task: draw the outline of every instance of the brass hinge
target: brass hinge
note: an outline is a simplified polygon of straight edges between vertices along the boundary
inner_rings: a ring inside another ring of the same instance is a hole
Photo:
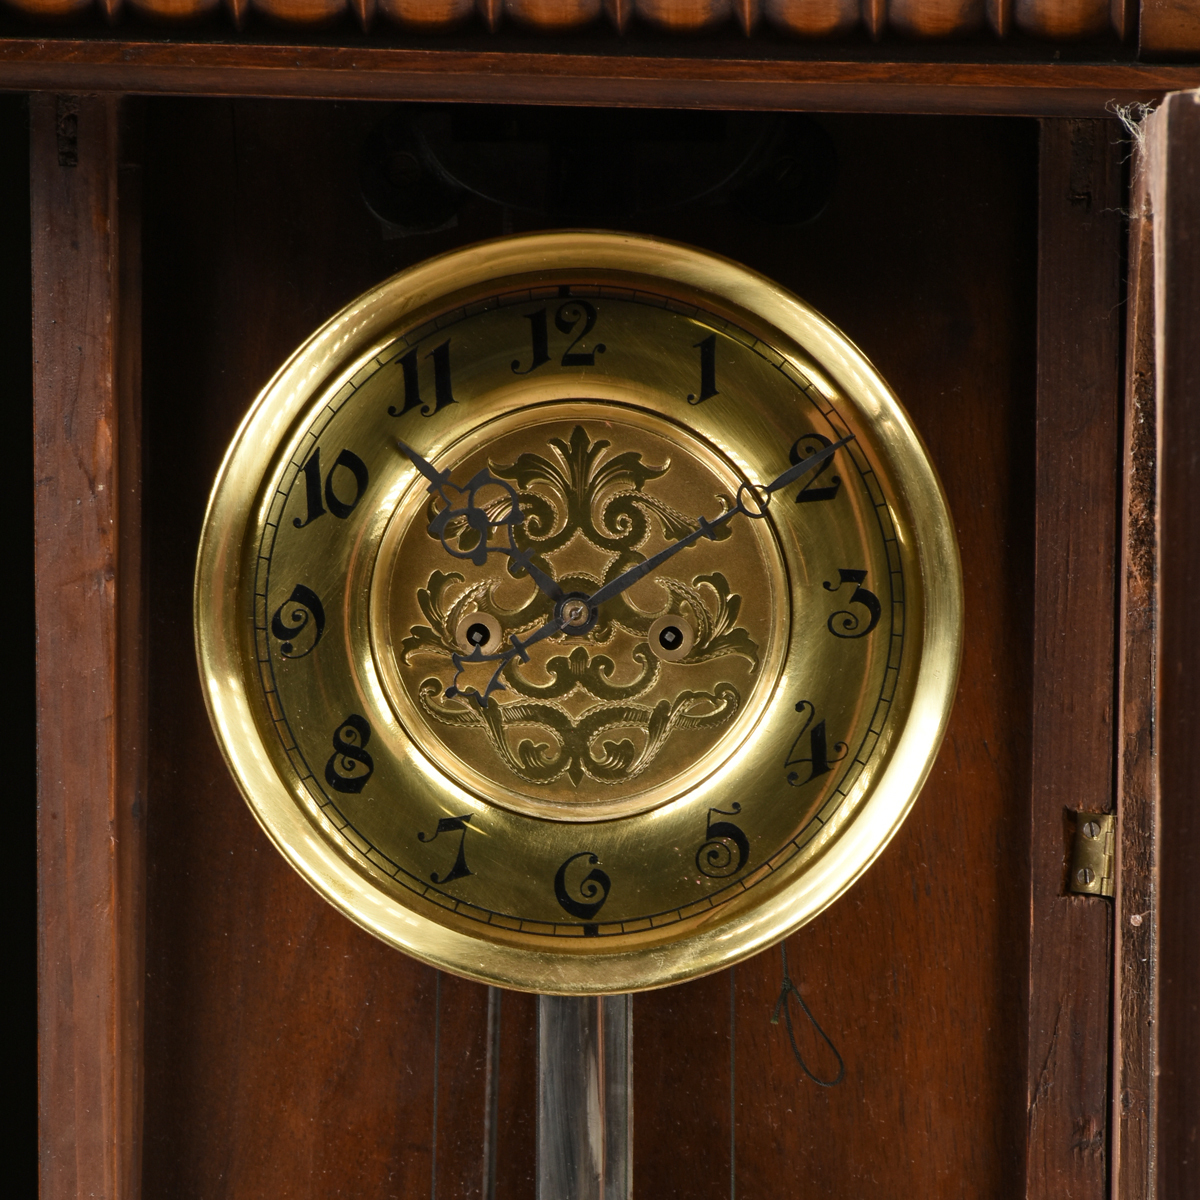
[[[1080,812],[1076,816],[1076,829],[1071,862],[1069,886],[1072,893],[1112,897],[1114,893],[1115,859],[1115,819],[1113,814]]]

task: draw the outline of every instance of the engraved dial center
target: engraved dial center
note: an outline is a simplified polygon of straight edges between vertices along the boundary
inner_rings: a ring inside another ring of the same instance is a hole
[[[648,810],[668,802],[702,777],[710,755],[722,759],[751,726],[780,667],[787,616],[780,551],[768,522],[737,520],[696,541],[640,576],[637,569],[697,530],[697,512],[728,513],[745,481],[717,452],[655,415],[627,407],[564,399],[541,407],[537,419],[501,419],[476,433],[471,445],[421,461],[415,485],[394,516],[380,554],[376,586],[381,672],[397,716],[440,769],[496,802],[532,815],[582,820]]]

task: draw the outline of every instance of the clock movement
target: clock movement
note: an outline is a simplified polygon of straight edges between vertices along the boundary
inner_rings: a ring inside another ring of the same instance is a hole
[[[358,298],[302,345],[262,392],[230,447],[209,503],[196,577],[196,641],[209,711],[228,762],[259,822],[297,870],[337,908],[382,939],[436,966],[486,982],[545,993],[621,992],[669,984],[734,963],[776,941],[829,905],[878,855],[914,802],[942,738],[956,683],[962,632],[961,578],[952,524],[933,466],[897,399],[851,341],[796,297],[740,265],[672,243],[620,234],[565,232],[498,239],[422,263]]]

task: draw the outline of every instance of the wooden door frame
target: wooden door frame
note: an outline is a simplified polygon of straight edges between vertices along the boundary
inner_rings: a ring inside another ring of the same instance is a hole
[[[1029,896],[1031,949],[1024,1061],[1029,1117],[1024,1159],[1027,1197],[1106,1196],[1177,1196],[1178,1175],[1156,1174],[1166,1152],[1183,1153],[1185,1118],[1162,1113],[1156,1089],[1168,1086],[1195,1106],[1200,1044],[1187,1025],[1187,919],[1197,920],[1196,887],[1185,876],[1195,819],[1178,800],[1200,773],[1180,724],[1194,700],[1185,674],[1155,690],[1156,664],[1196,654],[1184,620],[1194,554],[1183,501],[1188,446],[1200,443],[1200,406],[1181,400],[1192,386],[1179,325],[1197,300],[1172,274],[1149,326],[1145,318],[1153,246],[1141,208],[1132,222],[1126,367],[1113,314],[1122,302],[1120,216],[1124,196],[1119,125],[1099,117],[1096,88],[1030,85],[1026,67],[989,81],[977,70],[956,82],[932,72],[887,70],[837,87],[812,64],[763,88],[692,59],[684,80],[662,67],[631,81],[627,63],[594,59],[569,79],[509,56],[513,69],[490,75],[475,62],[436,80],[437,99],[752,107],[1091,114],[1089,119],[1057,115],[1043,122],[1040,180],[1035,624]],[[118,89],[288,95],[425,96],[430,80],[397,59],[346,88],[346,66],[243,64],[223,71],[175,56],[138,70],[54,43],[24,75],[5,59],[0,82],[9,86],[114,88],[101,96],[33,95],[31,137],[39,749],[39,931],[42,1194],[45,1200],[85,1194],[135,1200],[140,1191],[144,915],[145,648],[141,634],[139,189],[136,111]],[[1065,894],[1068,813],[1115,809],[1121,825],[1116,903]],[[1174,434],[1161,482],[1144,420],[1149,411]],[[1145,73],[1127,94],[1153,97],[1183,76],[1138,66]],[[1176,1064],[1157,1082],[1158,1047],[1169,1048]],[[1156,359],[1167,384],[1146,386],[1147,364]],[[1171,977],[1174,999],[1159,1005],[1157,980]],[[1158,485],[1163,498],[1158,524],[1145,510]],[[1161,742],[1146,738],[1157,702]],[[1066,697],[1061,682],[1069,670],[1082,686]],[[1175,803],[1158,790],[1158,778],[1173,780]],[[1114,978],[1106,964],[1115,920]],[[1159,538],[1173,550],[1159,572]],[[318,51],[289,49],[294,62]]]

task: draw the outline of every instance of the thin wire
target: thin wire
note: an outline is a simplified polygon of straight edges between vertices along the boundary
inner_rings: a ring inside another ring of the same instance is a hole
[[[799,989],[790,978],[785,944],[781,943],[782,967],[782,987],[770,1022],[777,1025],[782,1011],[785,1021],[785,1026],[794,1056],[807,1076],[815,1083],[823,1087],[830,1088],[842,1083],[845,1073],[844,1060],[832,1041],[819,1024],[808,1007]],[[788,1001],[791,994],[795,995],[806,1017],[837,1059],[839,1067],[836,1077],[831,1080],[821,1079],[809,1068],[796,1042],[790,1008]]]

